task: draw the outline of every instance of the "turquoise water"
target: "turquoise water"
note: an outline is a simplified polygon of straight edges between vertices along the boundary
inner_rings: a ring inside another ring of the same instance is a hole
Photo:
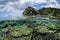
[[[14,26],[18,25],[22,25],[25,24],[26,25],[30,23],[40,24],[41,23],[45,23],[46,24],[50,22],[55,24],[60,25],[60,20],[41,20],[34,18],[26,18],[28,19],[20,20],[10,20],[0,21],[0,26],[2,26],[6,24],[10,25],[11,24],[16,25]]]

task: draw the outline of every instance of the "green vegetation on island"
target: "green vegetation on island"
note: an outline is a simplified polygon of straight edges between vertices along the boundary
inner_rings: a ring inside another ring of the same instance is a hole
[[[50,8],[45,8],[39,9],[37,10],[30,6],[29,6],[24,10],[23,14],[29,16],[33,15],[31,16],[36,15],[40,15],[42,17],[47,17],[53,19],[59,19],[60,21],[60,9],[54,8],[48,7]]]

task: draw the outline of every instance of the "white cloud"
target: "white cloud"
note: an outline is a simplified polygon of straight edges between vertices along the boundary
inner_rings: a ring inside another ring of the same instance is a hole
[[[46,4],[45,7],[47,6],[48,7],[50,6],[51,7],[55,6],[56,7],[58,6],[57,4],[58,4],[56,0],[19,0],[19,1],[17,1],[15,0],[15,1],[14,0],[10,0],[10,2],[9,1],[7,1],[7,4],[5,4],[5,6],[2,6],[0,5],[0,8],[5,8],[6,5],[9,5],[9,6],[21,11],[21,10],[24,10],[26,7],[30,5],[31,6],[35,5],[35,4],[42,4],[42,3],[45,3]],[[4,2],[6,2],[6,0]],[[11,1],[12,1],[12,2]],[[14,2],[13,2],[14,1]],[[2,4],[3,4],[3,3]]]

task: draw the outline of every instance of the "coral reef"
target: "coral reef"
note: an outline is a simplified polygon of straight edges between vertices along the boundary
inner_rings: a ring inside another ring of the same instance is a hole
[[[0,24],[1,22],[0,27],[0,40],[60,40],[60,21],[58,20],[40,20],[36,18],[26,18],[28,19],[21,20],[17,20],[5,21],[1,21]]]

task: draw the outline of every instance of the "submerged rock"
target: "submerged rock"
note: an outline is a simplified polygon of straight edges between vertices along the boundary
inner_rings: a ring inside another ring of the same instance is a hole
[[[13,28],[13,29],[10,33],[11,35],[15,37],[19,37],[23,35],[29,35],[33,30],[29,28],[25,27],[17,27]]]
[[[10,30],[7,28],[3,28],[5,29],[1,29],[1,32],[6,33]]]
[[[49,22],[48,24],[44,24],[48,27],[54,29],[58,29],[58,26],[57,28],[56,24]]]
[[[47,27],[43,26],[38,26],[37,28],[37,32],[44,33],[48,32],[48,31]]]
[[[33,33],[31,39],[32,40],[58,40],[58,35],[55,33],[41,33],[36,31],[34,32]]]

